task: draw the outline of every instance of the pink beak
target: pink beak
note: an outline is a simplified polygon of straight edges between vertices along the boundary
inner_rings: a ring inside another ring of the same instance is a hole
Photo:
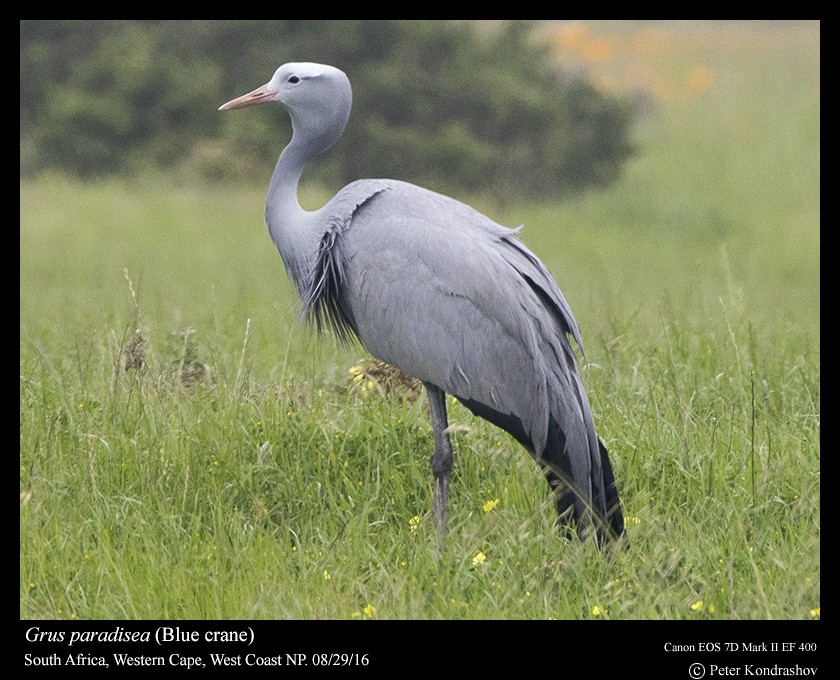
[[[257,104],[274,101],[277,94],[275,91],[268,89],[268,85],[264,85],[251,92],[234,99],[222,105],[219,109],[220,111],[241,108]]]

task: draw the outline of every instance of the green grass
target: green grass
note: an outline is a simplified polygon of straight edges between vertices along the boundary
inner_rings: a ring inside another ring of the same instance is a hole
[[[715,88],[693,100],[664,102],[638,129],[639,153],[617,186],[567,203],[494,208],[491,202],[473,201],[506,225],[525,223],[524,239],[555,273],[581,324],[588,360],[584,373],[599,431],[611,450],[627,515],[631,550],[606,558],[591,545],[566,542],[557,534],[544,480],[526,453],[505,435],[452,403],[456,455],[448,544],[439,552],[431,519],[431,434],[423,402],[354,380],[348,369],[363,362],[364,350],[316,337],[297,322],[297,301],[261,220],[265,189],[184,187],[160,180],[83,185],[53,177],[21,183],[20,402],[20,617],[25,618],[422,618],[810,619],[820,614],[819,43],[796,39],[770,46],[756,36],[748,59],[736,60],[725,49],[705,55],[716,73]],[[126,363],[145,354],[145,367],[126,369]]]

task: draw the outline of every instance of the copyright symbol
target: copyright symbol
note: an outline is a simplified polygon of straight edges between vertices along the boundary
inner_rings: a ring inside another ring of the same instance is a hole
[[[689,666],[689,676],[695,680],[704,677],[706,670],[703,664],[699,663],[694,663]]]

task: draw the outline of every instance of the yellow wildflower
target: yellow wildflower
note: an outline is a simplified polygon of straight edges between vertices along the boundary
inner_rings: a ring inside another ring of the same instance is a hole
[[[373,618],[375,614],[375,608],[372,604],[368,603],[362,610],[362,615],[363,613],[364,618],[369,619]]]
[[[409,526],[411,533],[416,533],[420,520],[420,518],[417,514],[409,519]]]
[[[809,611],[809,615],[813,618],[815,618],[819,619],[820,617],[820,607],[815,607],[817,608],[814,608]]]
[[[500,499],[496,498],[496,499],[486,501],[482,507],[485,514],[489,513],[500,503]]]
[[[703,605],[703,601],[702,599],[698,599],[692,604],[691,604],[690,608],[694,611],[698,611],[702,609]]]
[[[487,558],[485,553],[483,551],[479,551],[472,559],[472,564],[477,565],[485,563]]]

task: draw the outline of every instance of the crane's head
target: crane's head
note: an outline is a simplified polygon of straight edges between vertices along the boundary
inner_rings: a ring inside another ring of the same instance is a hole
[[[343,131],[349,117],[352,99],[351,85],[344,72],[332,66],[306,62],[285,64],[277,69],[270,81],[264,85],[221,106],[219,110],[235,109],[268,102],[280,102],[289,113],[295,130],[324,148],[334,143]]]

